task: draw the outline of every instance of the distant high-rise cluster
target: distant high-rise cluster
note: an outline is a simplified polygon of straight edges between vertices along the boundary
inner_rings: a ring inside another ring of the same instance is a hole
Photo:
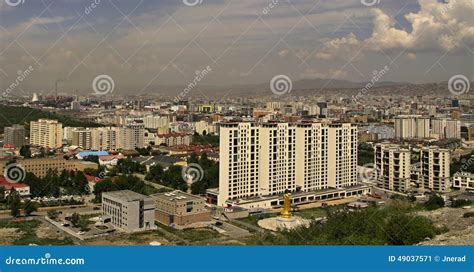
[[[461,122],[458,120],[454,120],[446,118],[431,118],[413,115],[409,116],[399,116],[395,118],[395,137],[401,139],[426,139],[430,138],[439,139],[447,139],[452,138],[461,139]]]
[[[329,188],[339,188],[357,185],[357,127],[350,124],[292,123],[265,123],[261,124],[249,123],[222,123],[220,127],[220,180],[218,205],[224,204],[228,200],[269,195],[277,195],[288,191],[311,191]]]

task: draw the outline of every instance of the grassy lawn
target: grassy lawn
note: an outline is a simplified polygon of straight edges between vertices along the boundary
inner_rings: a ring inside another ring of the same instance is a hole
[[[42,224],[40,221],[32,220],[31,221],[17,222],[10,222],[4,221],[0,222],[0,228],[16,228],[23,234],[12,243],[15,245],[27,245],[31,244],[44,245],[74,245],[73,241],[69,238],[65,238],[64,240],[60,240],[47,238],[38,238],[36,234],[36,229]]]
[[[160,223],[156,222],[156,224],[158,227],[163,229],[181,238],[190,242],[197,242],[211,239],[220,237],[219,236],[219,234],[215,231],[211,229],[204,228],[200,229],[187,229],[181,230],[175,229],[169,226],[164,225]]]
[[[310,219],[314,219],[318,218],[325,217],[327,214],[325,210],[321,208],[312,208],[314,209],[310,209],[300,210],[299,211],[292,213],[296,216],[299,216],[303,218]]]

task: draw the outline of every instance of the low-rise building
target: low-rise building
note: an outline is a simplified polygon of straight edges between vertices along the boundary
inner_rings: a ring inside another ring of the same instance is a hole
[[[22,159],[16,160],[16,164],[20,166],[27,172],[30,172],[39,177],[47,176],[46,175],[49,169],[57,170],[58,173],[60,173],[64,170],[71,171],[83,171],[87,168],[97,169],[97,164],[93,162],[86,161],[72,160],[66,160],[62,158],[40,158],[38,159]],[[0,172],[4,173],[6,165],[10,162],[7,160],[0,160]]]
[[[205,198],[185,193],[181,191],[174,191],[172,192],[153,195],[156,207],[155,216],[156,220],[163,224],[168,225],[174,224],[179,225],[188,225],[193,223],[210,221],[210,211],[205,206],[206,202]]]
[[[453,177],[453,181],[452,186],[457,189],[473,191],[474,189],[474,173],[462,172],[461,173],[455,174]]]
[[[127,190],[108,192],[102,194],[102,211],[104,215],[110,216],[113,225],[127,232],[133,232],[156,229],[154,222],[155,216],[155,204],[153,198]]]
[[[30,196],[30,188],[28,185],[20,183],[16,183],[10,182],[4,178],[5,177],[0,176],[0,187],[3,187],[5,191],[5,197],[7,197],[10,193],[11,190],[14,189],[18,192],[21,197],[26,197]]]

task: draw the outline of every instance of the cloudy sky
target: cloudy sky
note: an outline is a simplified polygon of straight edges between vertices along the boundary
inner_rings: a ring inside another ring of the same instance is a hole
[[[54,88],[54,82],[61,78],[61,92],[78,90],[82,93],[91,92],[93,79],[100,75],[108,75],[114,80],[116,89],[134,94],[153,90],[154,86],[171,85],[186,85],[193,81],[197,72],[209,66],[213,69],[200,84],[209,85],[248,84],[269,82],[276,75],[284,74],[295,80],[306,78],[344,79],[358,82],[372,79],[374,71],[379,71],[387,65],[391,70],[382,80],[420,83],[445,81],[455,74],[463,74],[472,80],[474,75],[474,1],[469,0],[401,0],[198,0],[24,0],[0,0],[0,88],[5,89],[15,82],[19,72],[25,71],[31,66],[33,70],[14,90],[17,94],[28,92],[46,93]]]

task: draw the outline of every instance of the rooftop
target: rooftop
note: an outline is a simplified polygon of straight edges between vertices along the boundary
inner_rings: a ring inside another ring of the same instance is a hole
[[[124,190],[120,191],[106,192],[102,194],[103,197],[107,197],[116,198],[127,202],[136,201],[149,198],[148,196],[144,195],[128,190]]]
[[[150,196],[156,199],[166,201],[170,201],[179,202],[183,201],[184,202],[191,200],[204,200],[204,198],[190,194],[177,190],[175,190],[175,191],[167,193],[163,193],[157,194]]]

